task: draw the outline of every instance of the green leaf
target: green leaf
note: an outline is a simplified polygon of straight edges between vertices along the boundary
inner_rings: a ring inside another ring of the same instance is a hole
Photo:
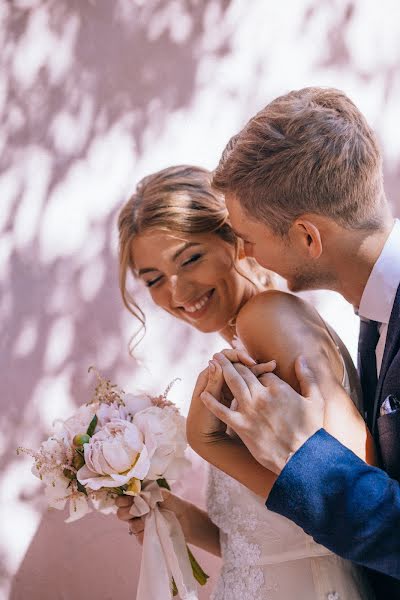
[[[87,492],[84,486],[77,480],[77,487],[78,491],[88,496]]]
[[[189,547],[187,545],[187,550],[192,568],[192,570],[194,577],[201,586],[205,585],[206,584],[209,577],[203,570],[192,553]]]
[[[170,491],[171,489],[166,479],[164,478],[160,478],[156,480],[159,487],[166,489]]]
[[[174,578],[172,578],[171,586],[172,590],[171,589],[173,596],[177,596],[178,595],[178,591]]]
[[[89,425],[86,433],[91,437],[93,436],[98,420],[97,415],[94,415]]]

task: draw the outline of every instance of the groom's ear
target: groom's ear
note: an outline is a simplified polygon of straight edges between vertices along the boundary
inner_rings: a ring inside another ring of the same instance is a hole
[[[291,230],[292,236],[296,236],[296,242],[302,246],[304,251],[310,258],[317,259],[322,255],[322,242],[320,230],[313,222],[305,218],[300,217],[294,221]]]

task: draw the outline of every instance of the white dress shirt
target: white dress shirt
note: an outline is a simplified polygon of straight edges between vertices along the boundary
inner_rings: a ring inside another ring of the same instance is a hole
[[[359,316],[362,318],[376,321],[380,323],[379,330],[380,337],[376,349],[377,372],[379,377],[385,346],[389,322],[397,290],[400,283],[400,221],[396,219],[392,230],[380,255],[373,268],[363,293],[358,311]]]

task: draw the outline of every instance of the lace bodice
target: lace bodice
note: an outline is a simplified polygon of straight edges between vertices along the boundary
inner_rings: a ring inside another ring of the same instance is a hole
[[[209,474],[208,497],[208,512],[211,519],[219,528],[223,565],[216,588],[211,596],[211,600],[362,600],[373,598],[359,569],[333,554],[329,550],[318,544],[299,527],[284,517],[267,509],[262,498],[258,497],[242,485],[212,465]],[[343,383],[350,393],[349,379],[346,373]]]

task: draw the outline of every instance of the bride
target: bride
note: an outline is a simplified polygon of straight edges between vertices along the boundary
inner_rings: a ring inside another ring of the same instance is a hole
[[[319,371],[316,375],[324,384],[323,392],[326,399],[325,429],[369,463],[375,463],[373,443],[359,412],[361,405],[357,376],[349,354],[338,337],[323,321],[311,305],[292,295],[273,288],[270,274],[245,255],[230,226],[223,197],[211,188],[211,173],[198,167],[177,165],[144,178],[121,211],[119,218],[120,254],[120,286],[124,305],[144,324],[144,315],[125,285],[129,271],[148,287],[153,302],[177,318],[205,333],[217,331],[233,350],[224,351],[230,360],[252,362],[237,344],[242,343],[252,357],[262,361],[271,348],[286,359],[280,364],[253,364],[252,370],[258,376],[273,369],[294,387],[298,387],[293,366],[300,347],[310,357],[318,357]],[[188,418],[188,439],[195,451],[211,463],[207,499],[207,512],[171,493],[164,492],[164,507],[176,513],[187,541],[223,558],[223,564],[217,585],[210,598],[216,600],[323,600],[366,599],[373,597],[361,570],[316,543],[297,526],[285,518],[266,509],[264,502],[277,477],[259,465],[236,437],[223,430],[221,425],[199,399],[199,390],[195,390]],[[117,500],[119,518],[130,523],[130,529],[141,542],[145,522],[129,515],[132,498],[122,497]],[[212,361],[198,381],[216,395],[220,373],[218,361]],[[232,401],[225,387],[221,392],[225,401]],[[338,386],[348,393],[331,393]]]

